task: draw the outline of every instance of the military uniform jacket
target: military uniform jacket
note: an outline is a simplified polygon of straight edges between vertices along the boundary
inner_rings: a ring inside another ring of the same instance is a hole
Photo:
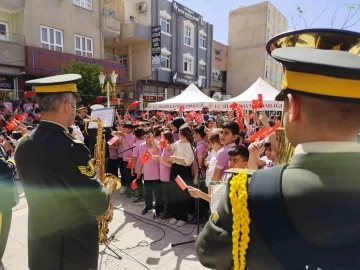
[[[339,153],[303,153],[294,155],[289,165],[284,171],[282,177],[282,186],[283,204],[298,238],[311,247],[322,249],[330,248],[340,250],[356,244],[360,252],[360,208],[359,204],[360,196],[360,149],[358,145],[354,147],[359,152]],[[218,219],[214,221],[210,219],[197,239],[196,250],[199,260],[203,265],[212,269],[227,270],[232,267],[232,219],[231,206],[228,196],[222,198],[217,209]],[[320,266],[311,266],[304,265],[299,268],[285,268],[282,262],[292,260],[297,261],[298,257],[296,252],[291,252],[292,243],[288,240],[285,246],[280,240],[278,244],[284,249],[282,256],[275,256],[260,232],[257,224],[258,220],[250,212],[250,241],[246,259],[248,270],[258,270],[313,269],[317,270]],[[333,269],[354,270],[359,266],[343,268],[341,258],[333,256],[327,259],[333,262]],[[275,220],[272,230],[281,237],[281,233],[277,229]],[[251,210],[251,202],[249,204]],[[310,261],[308,265],[312,265]]]
[[[28,243],[29,269],[34,270],[82,270],[97,269],[99,248],[98,241],[98,228],[96,218],[105,212],[109,203],[109,194],[106,188],[96,180],[95,167],[91,164],[89,151],[82,142],[77,140],[67,133],[63,127],[55,123],[42,121],[37,129],[25,137],[19,143],[15,155],[18,173],[23,185],[29,208],[28,233]]]
[[[0,144],[0,210],[7,210],[13,207],[17,204],[18,200],[18,196],[14,181],[14,177],[13,172],[14,174],[15,167],[12,163],[7,161],[8,157],[3,147]]]

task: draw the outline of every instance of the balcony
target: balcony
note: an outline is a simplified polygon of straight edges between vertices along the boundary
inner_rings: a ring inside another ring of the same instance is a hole
[[[25,36],[22,36],[10,33],[7,33],[3,35],[0,35],[0,63],[5,64],[3,65],[17,66],[21,67],[25,66]]]
[[[19,10],[24,7],[25,0],[0,0],[0,9],[11,12],[15,12]]]
[[[215,87],[221,88],[223,87],[225,83],[220,79],[218,79],[212,78],[212,86]]]
[[[115,10],[113,10],[107,7],[104,7],[103,20],[104,38],[105,40],[110,39],[116,38],[120,36],[121,24],[120,18],[119,17]]]
[[[137,41],[151,40],[151,28],[149,23],[140,19],[134,18],[133,19],[123,22],[121,30],[121,34],[122,40]]]

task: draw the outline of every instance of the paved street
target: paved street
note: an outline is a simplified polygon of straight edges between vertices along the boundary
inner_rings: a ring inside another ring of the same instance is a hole
[[[118,194],[114,194],[115,209],[114,219],[110,225],[110,234],[115,236],[109,247],[121,256],[122,260],[117,259],[116,255],[107,248],[101,246],[99,260],[99,270],[106,270],[115,269],[138,270],[148,269],[155,270],[175,270],[179,269],[184,270],[205,269],[197,260],[194,250],[194,244],[192,243],[171,248],[171,244],[194,239],[197,230],[195,225],[186,225],[181,228],[167,225],[166,222],[161,221],[151,222],[154,221],[151,214],[144,215],[145,219],[140,218],[143,222],[124,212],[124,210],[136,215],[141,215],[142,205],[131,205],[132,200]],[[13,219],[9,239],[3,260],[6,270],[20,270],[27,269],[27,224],[28,212],[26,200],[22,192],[20,202],[13,210]],[[152,241],[157,243],[149,245]],[[19,191],[23,190],[20,185]],[[157,227],[150,225],[151,224],[156,225]]]

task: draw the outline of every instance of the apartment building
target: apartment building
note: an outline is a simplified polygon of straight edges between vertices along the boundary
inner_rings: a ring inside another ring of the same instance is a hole
[[[212,85],[210,93],[210,96],[213,97],[213,96],[216,92],[221,94],[222,96],[227,94],[226,93],[227,70],[227,68],[228,46],[214,40],[212,43],[213,44],[212,55]]]
[[[0,31],[4,36],[0,40],[0,47],[4,47],[0,54],[1,64],[0,73],[4,75],[11,74],[15,81],[13,91],[15,97],[22,96],[25,89],[24,81],[31,79],[59,74],[63,66],[65,66],[72,60],[98,64],[102,67],[105,74],[109,74],[114,70],[119,74],[118,83],[126,82],[124,65],[104,60],[104,42],[120,35],[120,19],[105,11],[102,1],[88,0],[50,1],[46,0],[0,0]],[[11,59],[9,64],[4,57],[6,56]],[[2,69],[6,67],[7,73]]]
[[[227,92],[226,93],[234,97],[242,93],[260,77],[277,89],[280,89],[282,78],[282,70],[277,62],[267,55],[265,48],[266,43],[269,39],[278,34],[288,30],[288,24],[287,20],[270,2],[266,1],[261,3],[249,6],[239,6],[234,10],[229,12],[228,53]]]
[[[107,7],[118,13],[121,21],[121,38],[105,42],[105,51],[108,58],[126,65],[129,82],[121,86],[120,95],[126,99],[133,96],[143,101],[144,108],[150,102],[155,102],[171,98],[177,95],[191,83],[195,84],[206,92],[211,88],[211,79],[213,26],[203,20],[202,16],[177,2],[170,2],[166,0],[125,0],[109,2]]]

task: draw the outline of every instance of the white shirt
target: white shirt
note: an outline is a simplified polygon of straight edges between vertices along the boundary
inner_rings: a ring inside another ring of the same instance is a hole
[[[298,154],[307,153],[333,153],[360,152],[360,144],[356,142],[330,142],[332,141],[326,142],[321,141],[317,142],[310,142],[297,145],[294,151],[294,155]]]
[[[71,126],[72,130],[73,128],[73,132],[75,135],[74,137],[79,140],[83,142],[84,142],[84,137],[81,131],[78,126],[74,125]]]
[[[208,155],[212,157],[210,157],[208,169],[206,171],[206,186],[209,186],[215,170],[216,165],[217,151],[216,153],[213,149],[210,154]]]
[[[186,165],[186,166],[190,166],[193,163],[194,159],[194,152],[193,152],[191,144],[188,142],[182,142],[179,140],[172,144],[171,145],[172,150],[173,152],[173,156],[177,157],[184,158]],[[178,162],[173,161],[175,162],[173,163],[178,163]],[[180,162],[179,165],[183,165],[184,164],[180,164]]]

